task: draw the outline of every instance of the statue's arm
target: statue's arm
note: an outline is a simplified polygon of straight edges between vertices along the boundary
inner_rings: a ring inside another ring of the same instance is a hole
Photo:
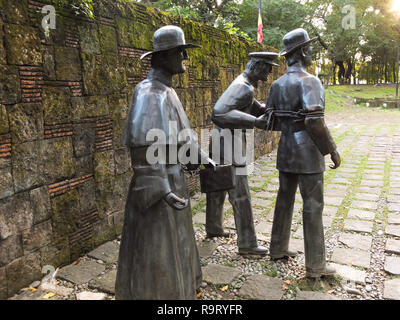
[[[337,168],[340,164],[340,156],[333,138],[329,130],[326,125],[324,118],[325,103],[324,90],[320,81],[320,80],[314,77],[310,77],[305,79],[302,84],[302,99],[303,109],[306,114],[304,122],[306,130],[309,135],[323,156],[330,154],[331,158],[335,166],[330,168]]]
[[[250,114],[241,110],[251,107],[253,102],[254,97],[252,89],[248,85],[242,84],[238,84],[238,85],[230,87],[223,94],[214,107],[212,115],[212,121],[221,128],[228,129],[250,129],[254,128],[257,118]]]

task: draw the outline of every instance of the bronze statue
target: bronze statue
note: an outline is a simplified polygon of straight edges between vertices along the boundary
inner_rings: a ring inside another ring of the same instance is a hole
[[[189,122],[178,96],[172,87],[172,78],[174,74],[184,73],[186,69],[182,61],[189,59],[185,49],[201,47],[193,44],[186,44],[183,31],[177,26],[165,26],[154,32],[154,51],[144,54],[141,59],[150,54],[152,68],[147,78],[136,86],[130,106],[123,137],[123,143],[129,147],[134,174],[132,179],[126,204],[125,217],[120,248],[115,292],[117,300],[143,299],[196,299],[196,291],[201,285],[202,278],[201,267],[192,222],[192,214],[188,199],[188,194],[185,176],[180,163],[171,160],[171,154],[175,153],[173,159],[177,159],[176,154],[183,143],[175,136],[184,129],[192,132]],[[147,133],[153,129],[158,129],[166,133],[166,147],[165,163],[149,164],[148,151],[154,141],[148,141]],[[195,144],[200,156],[212,165],[215,165],[197,144],[195,134],[188,138]],[[176,131],[170,130],[170,122],[176,123]]]
[[[270,247],[270,255],[272,259],[279,259],[284,257],[297,255],[288,249],[295,196],[298,184],[303,200],[303,219],[306,273],[308,277],[318,277],[335,273],[334,268],[326,265],[324,234],[322,219],[323,205],[323,173],[325,169],[324,156],[330,154],[333,164],[330,168],[335,169],[339,167],[341,160],[333,139],[324,121],[324,111],[325,103],[324,90],[320,81],[317,77],[307,73],[306,68],[312,64],[312,50],[311,43],[318,38],[310,39],[307,32],[302,28],[291,31],[283,37],[283,43],[285,48],[280,54],[286,57],[288,68],[286,73],[271,85],[267,102],[267,108],[272,110],[275,119],[274,130],[282,131],[277,156],[277,168],[279,172],[279,189],[275,207],[274,217]]]
[[[235,139],[241,139],[242,150],[246,150],[246,137],[243,129],[251,129],[255,127],[265,129],[267,124],[264,114],[266,109],[265,105],[261,105],[254,97],[254,90],[259,80],[266,81],[273,65],[279,66],[272,61],[278,57],[278,53],[264,52],[249,53],[251,60],[247,65],[246,70],[233,81],[219,99],[213,109],[212,120],[220,132],[224,129],[242,129],[240,137],[233,136],[231,144],[223,141],[225,136],[221,135],[219,160],[212,154],[213,160],[225,164],[231,162],[235,170],[236,188],[226,191],[211,192],[206,194],[206,227],[207,237],[228,237],[229,233],[223,230],[223,205],[227,192],[229,196],[229,200],[233,208],[238,240],[239,254],[265,255],[268,249],[258,245],[255,231],[247,175],[238,174],[239,168],[246,167],[246,159],[236,159],[234,155]],[[224,159],[224,148],[228,149],[231,159]],[[212,150],[212,140],[209,148]]]

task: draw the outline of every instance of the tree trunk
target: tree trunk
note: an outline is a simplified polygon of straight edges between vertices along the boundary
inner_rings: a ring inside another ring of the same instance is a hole
[[[339,66],[339,72],[338,74],[339,84],[343,84],[345,79],[345,71],[346,71],[344,66],[344,62],[342,61],[337,61],[337,65]]]
[[[345,73],[345,77],[346,81],[347,84],[351,84],[351,78],[353,67],[352,60],[350,57],[349,60],[348,58],[346,62],[347,64],[347,69]]]

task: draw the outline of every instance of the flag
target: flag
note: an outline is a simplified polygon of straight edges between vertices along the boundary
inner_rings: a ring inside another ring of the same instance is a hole
[[[263,28],[261,12],[261,0],[259,0],[259,6],[258,23],[257,38],[257,42],[260,43],[262,43],[263,39],[263,35],[262,28]]]

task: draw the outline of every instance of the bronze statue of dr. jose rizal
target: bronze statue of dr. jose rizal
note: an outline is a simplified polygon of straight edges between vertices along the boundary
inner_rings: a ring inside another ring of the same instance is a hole
[[[141,59],[151,54],[151,70],[146,79],[139,83],[135,89],[127,118],[122,141],[129,147],[134,174],[130,186],[125,211],[125,217],[120,248],[115,289],[116,299],[121,300],[139,299],[143,300],[160,299],[196,299],[196,291],[201,285],[202,277],[201,266],[192,223],[192,214],[188,199],[187,185],[181,164],[177,161],[170,161],[178,158],[176,154],[183,144],[176,136],[179,132],[188,131],[190,141],[194,143],[200,156],[205,159],[204,163],[215,165],[201,149],[180,101],[172,86],[172,76],[186,71],[183,61],[188,59],[186,48],[197,48],[201,46],[186,43],[182,29],[175,26],[164,26],[154,32],[154,51],[143,54]],[[157,129],[165,133],[166,138],[165,142],[166,148],[165,162],[154,163],[149,161],[148,150],[154,141],[148,141],[148,132]]]
[[[242,174],[247,165],[246,157],[235,157],[246,149],[246,138],[245,129],[251,129],[255,127],[265,129],[267,122],[264,115],[266,108],[255,99],[254,92],[259,80],[266,81],[273,66],[279,66],[273,61],[278,57],[278,53],[266,52],[249,53],[250,59],[245,71],[236,78],[225,91],[213,107],[212,119],[218,132],[230,130],[232,137],[231,141],[226,140],[225,136],[221,133],[219,155],[212,154],[213,160],[225,164],[230,162],[233,166],[236,183],[235,188],[227,191],[209,192],[206,196],[206,227],[207,237],[228,237],[229,233],[223,230],[223,206],[227,192],[229,196],[229,200],[233,208],[235,222],[237,233],[237,244],[239,248],[239,254],[263,255],[267,254],[267,248],[258,245],[254,226],[251,199],[248,183],[247,174]],[[212,140],[210,146],[211,154],[215,141]],[[239,135],[233,134],[234,130],[239,131]],[[225,154],[229,155],[230,159],[224,158]]]
[[[311,43],[318,38],[310,39],[307,32],[302,28],[291,31],[283,37],[284,50],[280,54],[285,56],[288,66],[286,73],[271,85],[266,106],[274,111],[275,129],[282,131],[277,153],[277,168],[279,172],[279,189],[276,201],[270,247],[270,255],[272,259],[278,259],[287,256],[295,256],[295,252],[289,251],[289,242],[295,195],[298,185],[303,199],[303,219],[306,273],[308,277],[316,277],[335,273],[334,268],[326,265],[326,260],[322,214],[324,205],[323,196],[323,173],[325,169],[324,156],[330,154],[333,164],[330,168],[335,169],[339,167],[341,160],[333,139],[324,121],[324,111],[325,103],[324,90],[319,79],[306,71],[306,67],[312,65],[312,50]]]

